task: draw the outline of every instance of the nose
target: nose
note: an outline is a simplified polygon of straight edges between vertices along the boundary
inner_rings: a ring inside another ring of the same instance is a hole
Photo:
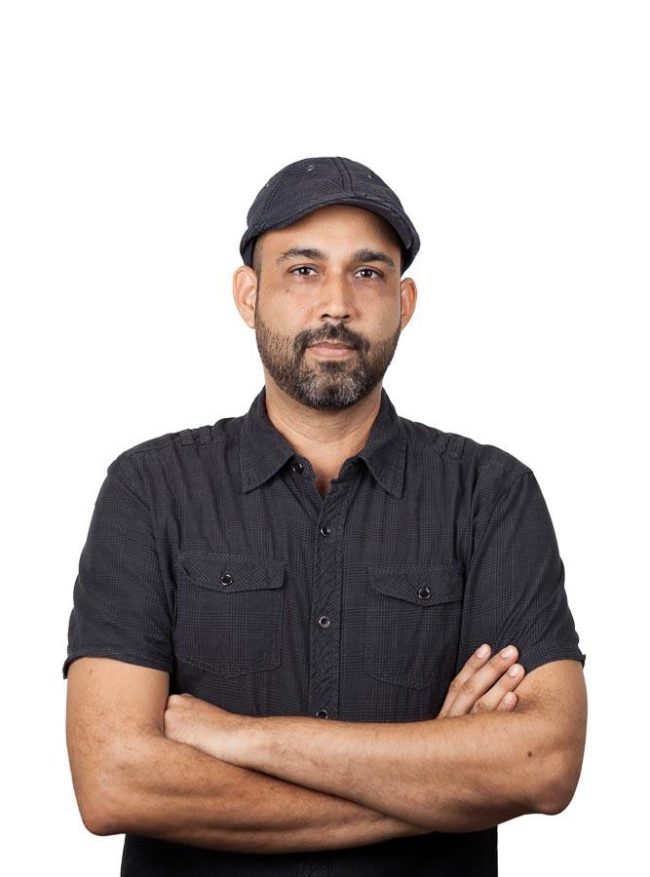
[[[322,284],[319,305],[320,314],[321,318],[329,317],[334,320],[350,319],[354,310],[353,291],[350,284],[346,279],[336,276],[331,276]]]

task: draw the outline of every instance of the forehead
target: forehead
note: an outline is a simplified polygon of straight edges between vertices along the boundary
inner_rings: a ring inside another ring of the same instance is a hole
[[[359,244],[381,244],[384,248],[400,250],[400,241],[394,229],[386,220],[369,210],[351,205],[334,204],[320,208],[303,217],[285,228],[272,230],[263,234],[265,252],[275,251],[297,243],[316,245],[317,240],[327,240],[333,245],[348,245],[350,249],[356,249]]]

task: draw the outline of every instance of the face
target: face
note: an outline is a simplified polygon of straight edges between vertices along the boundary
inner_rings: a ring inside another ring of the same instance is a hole
[[[409,320],[415,301],[415,287],[411,280],[400,281],[400,244],[391,227],[374,213],[349,205],[332,205],[317,210],[287,228],[265,233],[257,242],[256,253],[262,271],[254,298],[253,316],[257,345],[267,376],[291,398],[314,409],[331,410],[346,408],[368,395],[381,381],[393,357],[402,328]]]

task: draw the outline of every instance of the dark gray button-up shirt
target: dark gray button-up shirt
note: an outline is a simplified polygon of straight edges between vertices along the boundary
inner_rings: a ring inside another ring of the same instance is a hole
[[[301,715],[357,722],[402,722],[436,718],[451,681],[475,649],[485,640],[496,650],[514,642],[527,672],[549,661],[570,658],[585,662],[564,588],[564,570],[548,509],[533,471],[504,450],[398,416],[385,390],[365,448],[345,461],[325,498],[318,493],[310,460],[297,454],[268,419],[263,387],[245,415],[155,438],[124,451],[110,464],[96,502],[75,585],[63,678],[71,661],[80,656],[105,656],[170,672],[170,693],[187,692],[236,713],[251,715]],[[122,875],[276,875],[280,877],[356,877],[386,875],[489,877],[497,874],[497,827],[476,832],[441,833],[399,838],[351,849],[265,855],[206,850],[133,835],[125,837]]]

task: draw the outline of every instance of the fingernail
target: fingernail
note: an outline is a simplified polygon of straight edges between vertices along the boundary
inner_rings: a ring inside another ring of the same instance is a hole
[[[521,669],[519,665],[515,664],[516,665],[511,666],[508,671],[508,675],[513,676],[511,677],[517,676],[520,672]]]
[[[488,644],[484,644],[477,650],[476,655],[481,658],[485,657],[489,653],[490,649]]]
[[[509,645],[501,651],[501,656],[505,658],[506,658],[510,657],[514,655],[515,651],[514,647],[511,645]]]

